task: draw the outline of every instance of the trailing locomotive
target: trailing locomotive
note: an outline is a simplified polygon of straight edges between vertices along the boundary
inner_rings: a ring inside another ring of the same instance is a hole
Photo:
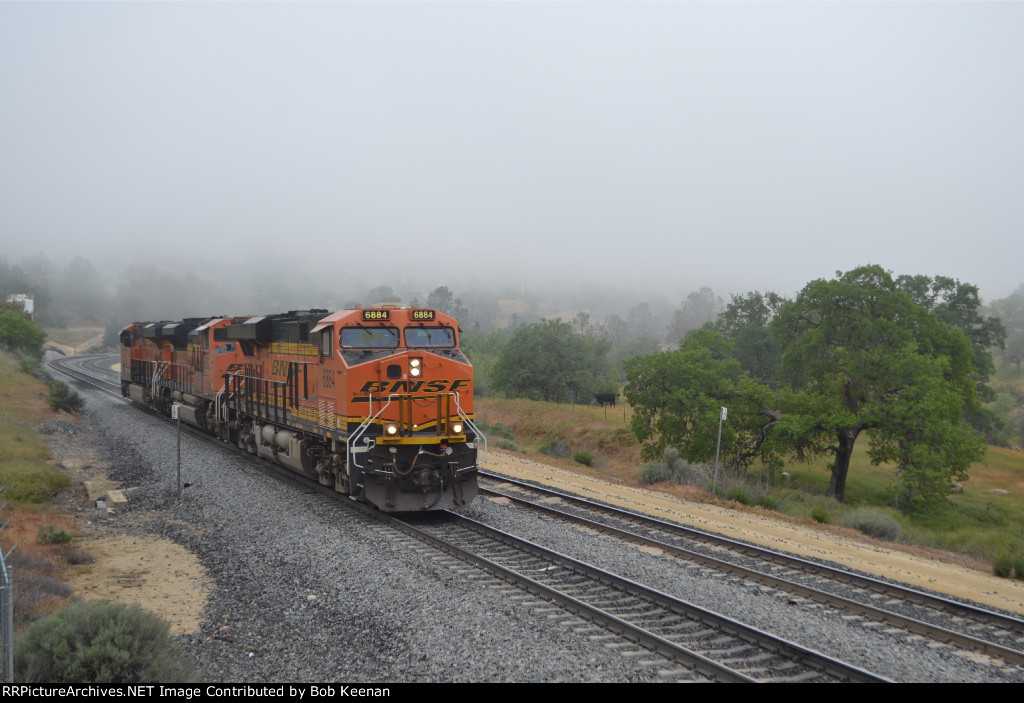
[[[201,430],[388,512],[445,509],[468,504],[477,495],[477,443],[485,440],[473,423],[473,368],[460,349],[457,321],[439,311],[390,305],[331,313],[326,310],[305,310],[265,316],[193,318],[170,322],[137,322],[121,330],[121,389],[124,396],[169,416],[176,404],[180,418]]]

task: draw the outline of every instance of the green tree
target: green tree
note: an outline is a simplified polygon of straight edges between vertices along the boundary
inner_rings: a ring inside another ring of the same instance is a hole
[[[733,295],[730,302],[714,322],[706,326],[719,332],[733,343],[732,355],[739,361],[744,370],[753,377],[771,385],[776,382],[781,361],[781,345],[771,332],[769,326],[787,300],[774,292],[761,293],[756,291],[741,295]]]
[[[41,328],[29,318],[28,314],[24,312],[19,304],[0,302],[0,346],[12,351],[20,350],[38,359],[42,358],[45,334]]]
[[[464,332],[460,338],[461,348],[474,367],[474,394],[481,396],[489,395],[493,386],[494,368],[502,351],[509,341],[511,332],[504,328],[497,328],[487,332],[473,331]]]
[[[728,408],[727,419],[722,428],[722,453],[725,463],[745,466],[757,457],[771,468],[779,463],[777,451],[769,439],[770,428],[780,420],[781,413],[768,407],[773,401],[770,389],[747,376],[736,359],[730,356],[731,344],[718,332],[703,329],[691,331],[678,350],[636,357],[625,362],[627,381],[625,395],[633,410],[632,427],[634,434],[645,443],[641,454],[647,459],[657,459],[668,447],[676,447],[683,458],[690,462],[712,461],[716,455],[720,408]]]
[[[801,456],[808,458],[828,453],[834,455],[828,494],[843,502],[851,454],[858,436],[867,431],[872,463],[894,462],[900,471],[905,499],[914,507],[946,494],[949,480],[965,478],[970,462],[982,459],[985,448],[977,436],[962,420],[965,412],[978,409],[972,350],[966,336],[900,288],[889,273],[877,266],[864,266],[830,280],[819,279],[808,284],[793,302],[784,305],[771,327],[785,346],[780,373],[795,392],[779,429]]]
[[[607,360],[610,345],[606,340],[575,334],[571,324],[557,319],[517,327],[508,343],[502,350],[493,370],[493,387],[513,397],[533,397],[550,401],[569,399],[575,402],[588,401],[598,385],[613,378],[614,372]]]
[[[1006,345],[1003,357],[1005,363],[1014,363],[1019,374],[1021,363],[1024,362],[1024,332],[1015,332],[1010,337]]]

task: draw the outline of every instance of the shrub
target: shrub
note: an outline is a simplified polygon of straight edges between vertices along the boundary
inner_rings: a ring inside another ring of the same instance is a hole
[[[50,394],[48,401],[52,409],[57,410],[63,410],[70,413],[80,411],[84,406],[84,401],[78,393],[70,389],[67,384],[61,381],[51,380],[48,383]]]
[[[675,477],[670,468],[663,462],[654,461],[646,463],[641,471],[640,478],[641,483],[648,484],[653,484],[663,482],[674,481]]]
[[[858,508],[844,517],[841,522],[843,526],[850,527],[870,536],[891,541],[899,540],[902,536],[902,528],[898,521],[891,516],[866,508]]]
[[[570,455],[571,449],[569,445],[563,441],[559,440],[550,440],[542,445],[540,448],[541,453],[543,453],[554,458],[565,458]]]
[[[484,425],[480,428],[487,434],[495,435],[494,436],[511,440],[515,439],[513,431],[506,425],[500,422],[489,426]]]
[[[73,565],[80,565],[92,563],[96,560],[90,553],[69,545],[65,547],[64,557],[68,564]]]
[[[524,453],[522,449],[513,441],[508,439],[501,438],[496,442],[497,447],[506,450],[520,453]]]
[[[581,464],[589,467],[593,465],[593,454],[589,451],[581,450],[573,453],[573,460]]]
[[[1024,554],[1011,554],[1004,552],[992,561],[992,566],[994,575],[1004,578],[1011,578],[1024,580]]]
[[[776,497],[765,492],[756,499],[755,504],[770,510],[777,510],[779,501]]]
[[[104,601],[100,602],[79,602],[35,623],[19,644],[15,656],[15,680],[26,682],[72,683],[126,683],[131,684],[170,681],[190,681],[193,677],[191,668],[181,657],[180,652],[169,637],[167,623],[135,606],[128,608]]]
[[[681,483],[690,467],[688,463],[680,459],[678,450],[672,447],[667,447],[663,452],[662,461],[649,462],[645,464],[640,477],[641,482],[647,484],[669,481]]]
[[[65,544],[73,540],[73,536],[64,530],[55,530],[53,524],[40,528],[38,536],[38,543],[43,545],[58,544]]]
[[[814,521],[824,524],[828,524],[830,521],[830,517],[827,511],[823,508],[821,506],[812,508],[810,515]]]
[[[728,498],[744,505],[751,505],[751,499],[747,492],[742,488],[738,486],[733,486],[728,492]]]

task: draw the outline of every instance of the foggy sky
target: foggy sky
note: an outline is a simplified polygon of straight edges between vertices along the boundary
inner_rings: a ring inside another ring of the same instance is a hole
[[[0,251],[13,260],[42,251],[60,261],[81,253],[93,260],[268,265],[326,279],[423,280],[425,287],[554,278],[654,287],[680,296],[705,285],[722,294],[769,288],[792,295],[810,280],[874,262],[898,274],[950,275],[979,285],[986,300],[1007,296],[1021,281],[1024,168],[1024,3],[547,2],[39,3],[2,2],[0,10]]]

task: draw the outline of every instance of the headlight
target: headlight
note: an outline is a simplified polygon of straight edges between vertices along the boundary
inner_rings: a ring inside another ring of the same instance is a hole
[[[385,426],[385,434],[390,437],[397,436],[398,432],[398,426],[395,424],[389,424]]]
[[[461,434],[463,431],[463,425],[457,421],[456,423],[452,424],[451,428],[454,434]]]
[[[422,373],[422,358],[411,358],[409,362],[410,368],[410,375],[414,377],[419,377]]]

